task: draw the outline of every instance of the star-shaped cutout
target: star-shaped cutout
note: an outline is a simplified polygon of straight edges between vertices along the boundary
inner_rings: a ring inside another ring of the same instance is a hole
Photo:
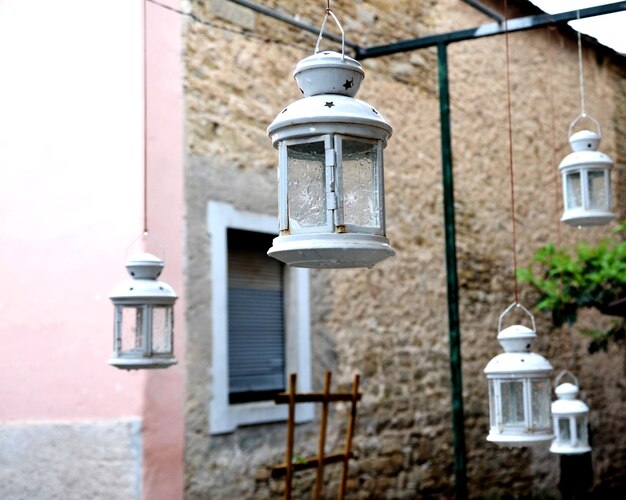
[[[335,106],[333,102],[326,102],[325,105],[325,107],[332,108],[334,106]]]
[[[347,90],[351,88],[352,88],[353,84],[353,78],[351,79],[346,81],[343,85],[344,89]]]

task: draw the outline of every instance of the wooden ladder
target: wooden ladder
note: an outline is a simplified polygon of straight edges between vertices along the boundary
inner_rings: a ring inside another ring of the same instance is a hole
[[[285,463],[272,468],[272,478],[278,478],[286,476],[285,499],[291,500],[293,472],[317,468],[316,480],[312,495],[312,499],[319,500],[322,492],[324,466],[329,464],[342,463],[343,465],[338,494],[340,500],[344,500],[348,473],[349,459],[353,456],[351,449],[357,411],[357,403],[362,396],[359,392],[360,376],[355,374],[351,393],[330,393],[331,372],[326,372],[323,393],[296,393],[297,377],[295,373],[290,374],[289,392],[278,394],[275,399],[276,404],[288,404],[287,446],[285,456]],[[295,405],[301,403],[322,403],[322,410],[318,450],[318,456],[294,462],[293,448],[294,444],[295,412]],[[343,453],[325,455],[326,434],[329,408],[329,403],[350,402],[351,406]]]

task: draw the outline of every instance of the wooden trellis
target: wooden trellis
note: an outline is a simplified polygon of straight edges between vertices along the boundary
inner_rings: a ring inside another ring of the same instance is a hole
[[[285,499],[291,500],[293,472],[317,468],[317,473],[312,498],[319,500],[322,490],[324,465],[339,463],[343,464],[341,479],[338,494],[340,500],[344,499],[348,472],[349,460],[353,455],[351,449],[357,410],[357,402],[362,398],[359,392],[360,375],[355,375],[351,393],[330,393],[331,372],[326,372],[323,393],[296,393],[296,387],[297,377],[295,373],[290,375],[289,392],[278,394],[275,399],[276,404],[289,404],[287,434],[287,443],[285,457],[285,463],[272,468],[272,478],[278,478],[286,476]],[[294,462],[293,448],[294,444],[295,412],[295,406],[299,403],[322,403],[322,410],[318,450],[318,456]],[[351,402],[351,410],[349,416],[344,449],[343,453],[325,455],[326,434],[329,408],[329,404],[337,402]]]

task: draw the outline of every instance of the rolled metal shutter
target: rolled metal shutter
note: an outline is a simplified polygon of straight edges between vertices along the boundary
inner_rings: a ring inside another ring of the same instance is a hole
[[[285,339],[284,314],[283,264],[276,260],[267,256],[267,249],[271,246],[272,236],[262,233],[228,229],[228,349],[229,371],[229,396],[230,404],[271,399],[275,393],[283,391],[285,387]]]

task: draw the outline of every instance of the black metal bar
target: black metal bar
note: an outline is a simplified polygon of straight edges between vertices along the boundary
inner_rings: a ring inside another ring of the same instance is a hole
[[[455,484],[456,496],[457,500],[465,500],[468,496],[466,465],[466,454],[464,424],[463,395],[461,363],[461,354],[458,283],[455,228],[454,197],[452,147],[450,119],[449,89],[447,55],[447,46],[444,42],[437,45],[438,53],[438,65],[442,164],[445,241],[447,276],[447,286],[451,388]]]
[[[467,40],[504,34],[504,24],[498,23],[490,23],[473,28],[441,34],[428,36],[415,39],[405,40],[389,44],[356,49],[356,58],[360,60],[435,46],[443,43],[447,44]],[[550,25],[564,23],[573,20],[597,16],[626,10],[626,1],[621,1],[604,5],[583,9],[579,11],[570,11],[557,14],[543,14],[512,19],[508,21],[508,32],[514,32],[540,28]]]
[[[283,14],[275,10],[258,4],[248,0],[228,0],[231,2],[241,6],[252,10],[306,31],[307,31],[319,36],[320,28],[309,25],[289,16]],[[328,33],[325,33],[325,37],[341,44],[342,41],[340,36]],[[362,47],[357,43],[346,40],[345,45],[354,49],[358,52]]]
[[[504,17],[492,9],[486,6],[480,2],[476,0],[462,0],[466,3],[482,13],[493,19],[497,22],[504,22]]]

